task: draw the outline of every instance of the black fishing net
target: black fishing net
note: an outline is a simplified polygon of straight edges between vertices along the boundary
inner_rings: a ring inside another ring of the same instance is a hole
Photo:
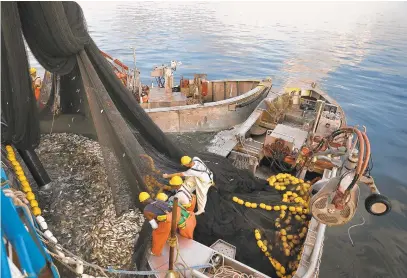
[[[23,36],[35,57],[47,71],[52,73],[52,86],[49,98],[41,112],[42,121],[51,120],[56,126],[63,117],[73,119],[58,130],[73,133],[81,121],[91,121],[94,134],[102,147],[107,176],[115,199],[116,209],[119,213],[127,210],[132,203],[141,208],[137,196],[142,191],[148,191],[154,196],[168,182],[162,178],[162,174],[185,170],[179,164],[181,155],[199,156],[214,173],[216,186],[210,189],[205,213],[197,217],[195,240],[209,246],[218,239],[222,239],[236,246],[238,260],[271,276],[275,276],[274,266],[280,269],[274,260],[284,265],[289,273],[289,265],[294,263],[300,248],[300,238],[293,236],[300,234],[308,219],[297,212],[290,213],[287,207],[285,215],[281,215],[281,210],[275,210],[275,206],[280,206],[284,195],[265,181],[257,179],[249,172],[237,169],[225,158],[209,153],[202,153],[174,142],[165,135],[140,106],[135,98],[116,77],[111,68],[88,33],[81,8],[76,2],[2,2],[2,112],[9,127],[1,142],[23,147],[36,147],[39,140],[39,120],[29,75],[27,57],[23,41]],[[151,227],[145,223],[135,247],[134,261],[139,269],[147,268],[146,256],[148,252]],[[60,97],[62,116],[55,117],[53,109],[56,96]],[[282,233],[293,234],[290,240],[284,242]]]

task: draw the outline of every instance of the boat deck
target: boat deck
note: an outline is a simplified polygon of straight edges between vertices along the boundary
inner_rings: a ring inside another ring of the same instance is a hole
[[[166,107],[179,106],[186,105],[187,97],[183,94],[180,92],[176,92],[166,93],[165,88],[153,87],[155,88],[150,88],[149,101],[147,104],[143,104],[142,106],[149,109],[153,108]]]

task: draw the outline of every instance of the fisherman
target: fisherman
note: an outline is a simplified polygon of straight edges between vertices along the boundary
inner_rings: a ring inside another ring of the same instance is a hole
[[[194,215],[199,215],[205,212],[205,207],[207,200],[207,194],[210,186],[214,185],[213,176],[212,172],[202,161],[202,160],[197,157],[192,158],[188,156],[183,156],[181,159],[181,164],[184,166],[189,168],[187,171],[178,173],[170,174],[163,174],[163,178],[171,178],[175,176],[186,177],[193,177],[194,181],[196,185],[196,191],[198,207],[198,211]]]
[[[143,211],[145,217],[149,222],[153,230],[152,237],[152,248],[151,253],[156,256],[160,256],[163,248],[170,235],[172,218],[172,202],[168,203],[163,201],[166,197],[161,193],[157,194],[157,199],[153,200],[148,192],[141,192],[139,195],[139,201],[146,206]],[[189,239],[193,239],[193,235],[196,224],[196,219],[194,213],[186,211],[180,204],[177,213],[177,225],[179,234],[184,237]]]
[[[171,184],[171,189],[175,189],[176,191],[174,196],[170,197],[170,201],[174,199],[173,198],[177,197],[179,201],[179,202],[186,210],[190,212],[194,212],[196,204],[196,197],[193,193],[196,189],[196,184],[188,178],[184,182],[182,178],[179,176],[173,176],[169,182],[170,186]]]
[[[41,88],[42,84],[41,78],[38,75],[37,77],[37,72],[36,68],[31,67],[29,71],[32,81],[32,85],[34,92],[36,101],[39,101],[40,93]]]
[[[127,78],[126,74],[119,71],[118,72],[117,70],[116,75],[119,80],[121,80],[122,83],[125,87],[127,84]]]

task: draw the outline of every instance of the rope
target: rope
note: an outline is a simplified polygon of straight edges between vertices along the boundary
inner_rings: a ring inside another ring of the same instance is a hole
[[[2,187],[10,182],[8,181],[10,180],[7,180],[1,183],[1,185]]]
[[[50,134],[52,134],[52,132],[54,125],[55,120],[55,116],[57,112],[57,101],[59,93],[59,81],[57,76],[56,79],[55,90],[58,92],[54,93],[54,94],[53,113],[52,122],[50,130]]]
[[[219,267],[215,272],[213,278],[219,277],[226,278],[230,277],[233,278],[254,278],[254,276],[252,275],[248,275],[237,270],[230,266],[225,266],[224,263],[224,257],[225,256],[221,255],[222,259],[222,266]]]
[[[109,273],[114,273],[128,275],[151,275],[171,272],[168,270],[161,270],[141,271],[137,271],[121,270],[117,270],[110,268],[106,269]],[[203,265],[198,265],[185,268],[177,268],[177,271],[185,271],[193,269],[202,269],[212,267],[212,265],[210,264],[205,264]]]
[[[348,235],[350,240],[353,247],[355,246],[350,234],[350,229],[351,229],[358,226],[363,226],[365,224],[365,220],[363,216],[361,217],[362,219],[362,223],[357,224],[353,225],[348,228]],[[359,203],[360,192],[360,188],[358,186],[358,200],[357,198],[358,202],[356,203]]]
[[[28,207],[27,204],[29,204],[29,202],[26,198],[25,193],[16,190],[12,188],[7,188],[9,189],[3,189],[3,191],[6,197],[8,197],[12,199],[14,205],[18,207],[22,207],[26,212],[26,213],[29,217],[30,222],[33,224],[33,219],[31,211]]]
[[[177,246],[178,246],[177,243],[177,237],[175,236],[176,237],[172,237],[168,238],[167,243],[168,241],[169,246],[173,248]]]

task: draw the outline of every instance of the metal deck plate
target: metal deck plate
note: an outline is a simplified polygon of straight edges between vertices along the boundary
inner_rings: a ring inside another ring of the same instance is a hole
[[[192,266],[203,265],[207,264],[209,260],[214,252],[212,249],[193,240],[190,240],[180,236],[178,236],[179,250],[179,256],[177,262],[183,263],[185,262],[188,266]],[[151,269],[158,270],[168,270],[169,256],[169,247],[167,243],[162,251],[162,255],[158,257],[150,255],[148,261]],[[165,278],[165,273],[161,273],[155,277]],[[190,271],[186,271],[187,277],[191,277]]]
[[[236,251],[236,247],[220,239],[213,244],[211,246],[212,249],[220,253],[233,259],[235,259]]]

